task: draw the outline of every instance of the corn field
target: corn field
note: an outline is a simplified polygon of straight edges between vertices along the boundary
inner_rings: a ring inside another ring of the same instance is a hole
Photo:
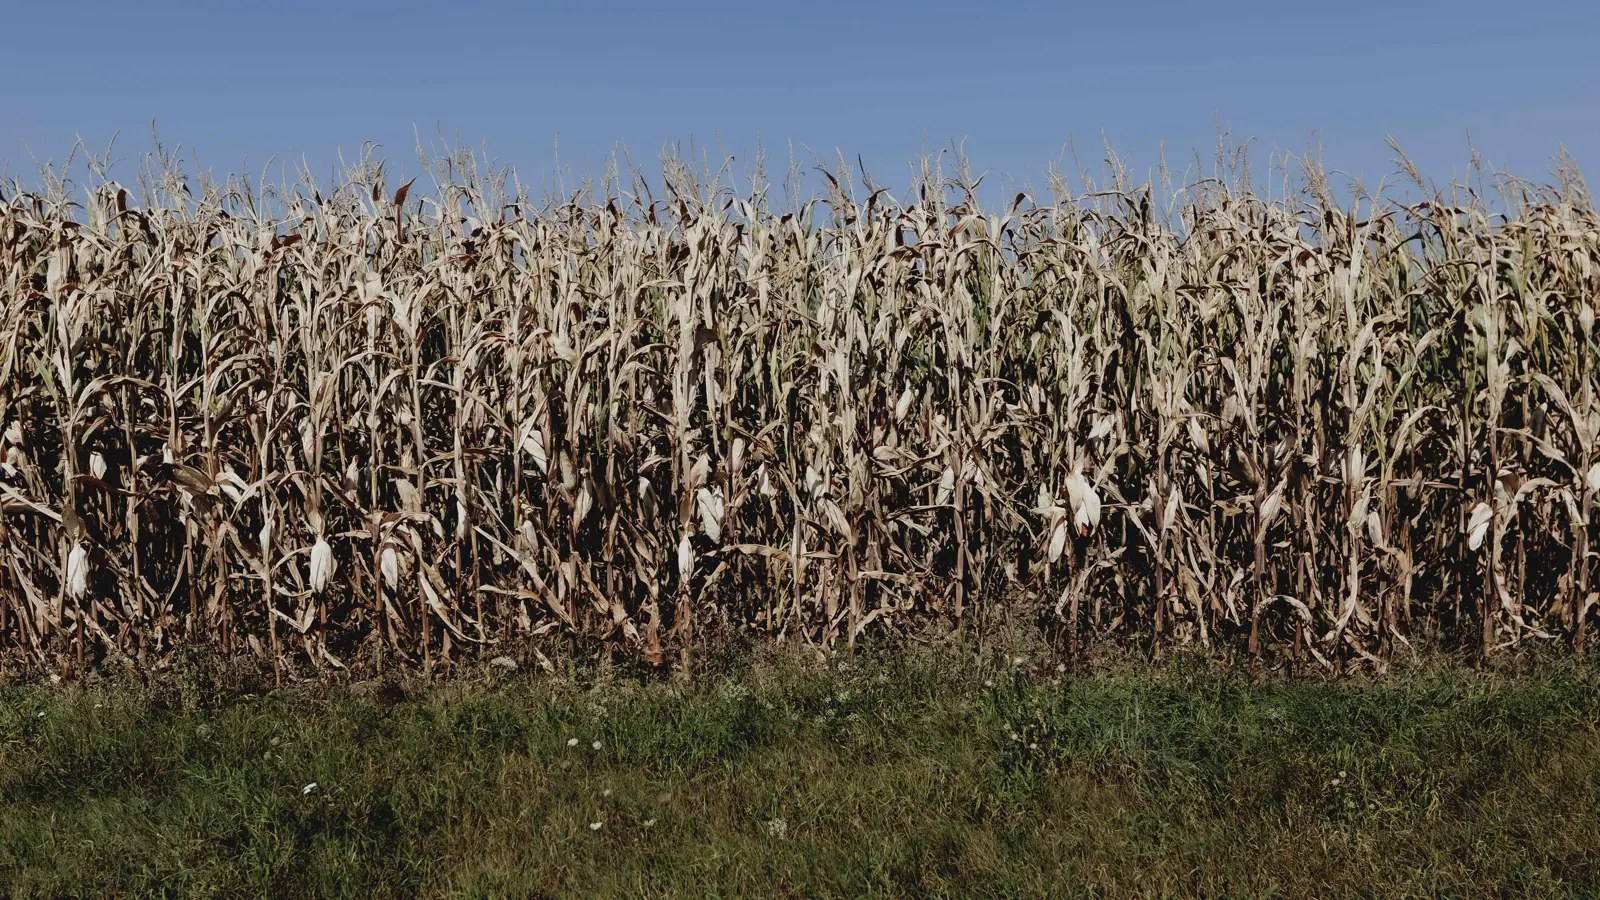
[[[1593,507],[1600,480],[1600,397],[1593,318],[1600,277],[1600,219],[1577,170],[1561,160],[1549,185],[1478,170],[1478,182],[1434,187],[1401,158],[1404,202],[1355,188],[1343,202],[1316,165],[1284,166],[1283,190],[1265,197],[1233,157],[1210,176],[1137,184],[1116,161],[1076,193],[1054,172],[1045,191],[986,208],[963,160],[923,159],[902,200],[840,163],[813,198],[776,199],[770,182],[668,157],[655,180],[614,166],[596,183],[538,202],[509,174],[456,151],[425,160],[424,186],[393,184],[369,154],[324,189],[304,173],[273,186],[186,176],[159,150],[125,187],[92,160],[82,183],[45,171],[42,187],[0,186],[0,504],[0,651],[13,671],[162,666],[196,644],[292,673],[389,665],[433,671],[485,653],[534,655],[557,646],[676,666],[714,629],[827,652],[870,640],[946,640],[1009,622],[1035,623],[1064,655],[1107,643],[1347,671],[1437,647],[1486,654],[1541,640],[1582,649],[1596,614]]]

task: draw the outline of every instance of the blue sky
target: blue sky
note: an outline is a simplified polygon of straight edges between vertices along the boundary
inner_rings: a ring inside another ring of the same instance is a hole
[[[284,3],[9,2],[0,8],[9,37],[0,60],[0,162],[27,178],[37,158],[62,160],[78,134],[97,149],[120,129],[117,156],[130,160],[149,148],[152,118],[164,143],[181,144],[217,173],[259,168],[272,154],[303,156],[323,175],[340,149],[352,157],[367,139],[415,173],[413,128],[461,138],[538,181],[556,162],[597,172],[604,155],[620,142],[649,167],[668,139],[746,154],[760,141],[782,162],[791,141],[825,156],[860,155],[879,182],[900,187],[917,152],[962,139],[976,168],[1033,181],[1074,140],[1081,160],[1098,160],[1104,136],[1142,177],[1164,144],[1176,167],[1211,158],[1219,122],[1260,151],[1321,149],[1326,165],[1375,180],[1394,169],[1383,138],[1393,134],[1430,176],[1446,181],[1468,161],[1467,131],[1488,160],[1539,178],[1562,145],[1591,173],[1600,163],[1600,2],[1432,2],[1196,3],[1105,0],[1097,3],[803,2],[581,2],[562,4],[368,2]]]

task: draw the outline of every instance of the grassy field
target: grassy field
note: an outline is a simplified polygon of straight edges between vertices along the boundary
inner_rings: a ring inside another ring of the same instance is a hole
[[[195,688],[116,685],[0,688],[0,892],[7,896],[1174,896],[1596,896],[1600,881],[1600,670],[1568,663],[1512,678],[1455,670],[1407,673],[1382,683],[1251,681],[1244,673],[1182,667],[1078,679],[1021,665],[991,673],[905,660],[889,666],[771,664],[693,687],[494,675],[420,690],[359,685],[228,696]]]

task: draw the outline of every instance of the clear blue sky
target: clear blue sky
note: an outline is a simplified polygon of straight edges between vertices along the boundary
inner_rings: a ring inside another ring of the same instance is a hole
[[[1563,144],[1594,179],[1600,162],[1600,2],[1580,0],[1200,3],[1111,0],[1096,3],[806,2],[576,2],[555,4],[436,2],[110,3],[7,0],[0,8],[7,37],[0,59],[0,159],[14,175],[32,176],[31,158],[62,160],[77,135],[99,148],[119,129],[118,156],[129,160],[149,148],[152,118],[164,143],[182,143],[218,174],[261,165],[274,153],[304,155],[322,175],[340,148],[349,156],[370,139],[414,173],[413,125],[430,137],[439,128],[489,152],[535,182],[555,161],[592,168],[619,142],[650,165],[667,139],[748,153],[759,138],[781,162],[791,140],[823,154],[861,155],[880,182],[901,186],[915,154],[963,138],[977,168],[1035,179],[1072,139],[1085,161],[1098,159],[1103,134],[1143,174],[1165,141],[1170,160],[1210,159],[1218,121],[1265,152],[1320,144],[1326,163],[1372,180],[1393,170],[1384,135],[1396,137],[1431,176],[1446,180],[1468,160],[1467,129],[1486,158],[1538,178]]]

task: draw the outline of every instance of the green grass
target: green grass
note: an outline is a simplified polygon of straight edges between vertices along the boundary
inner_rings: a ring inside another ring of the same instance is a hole
[[[540,678],[438,686],[411,696],[345,686],[223,699],[124,686],[0,688],[0,894],[7,896],[750,896],[1597,896],[1600,887],[1600,672],[1571,666],[1508,679],[1459,671],[1403,675],[1379,684],[1276,682],[1253,685],[1240,674],[1171,670],[1068,680],[951,674],[948,666],[903,663],[826,671],[781,666],[687,689],[620,682],[591,686]]]

